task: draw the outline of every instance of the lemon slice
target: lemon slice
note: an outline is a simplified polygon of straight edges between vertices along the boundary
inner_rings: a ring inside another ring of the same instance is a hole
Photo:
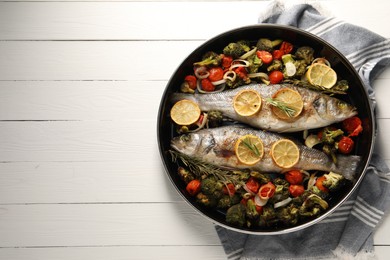
[[[170,114],[171,117],[174,122],[179,125],[190,125],[194,123],[199,119],[201,112],[201,111],[197,103],[194,102],[186,99],[179,101],[175,103],[171,109]]]
[[[290,168],[292,167],[299,161],[300,153],[298,146],[292,141],[288,139],[281,139],[276,142],[272,145],[271,152],[271,156],[274,161],[279,167],[284,168]]]
[[[236,94],[233,100],[233,106],[235,110],[239,115],[244,116],[251,116],[255,114],[260,110],[262,102],[260,94],[256,91],[248,89],[249,90],[243,90]]]
[[[270,103],[271,103],[272,107],[271,106],[272,111],[275,115],[281,119],[291,119],[295,118],[300,115],[303,109],[303,101],[302,97],[299,92],[289,88],[282,88],[276,92],[273,96],[273,98]]]
[[[248,165],[253,165],[260,161],[263,156],[264,152],[264,149],[262,141],[259,137],[252,135],[247,135],[242,136],[236,141],[235,146],[235,152],[238,160],[242,163]]]
[[[313,63],[309,68],[306,73],[307,80],[308,80],[310,84],[315,85],[316,85],[329,89],[335,85],[337,81],[337,75],[335,71],[329,66],[325,64],[321,63]]]

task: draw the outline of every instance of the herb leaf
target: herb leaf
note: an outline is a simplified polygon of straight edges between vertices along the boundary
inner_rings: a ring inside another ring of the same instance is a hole
[[[293,117],[296,110],[290,107],[288,107],[288,104],[279,100],[271,98],[267,98],[266,100],[269,104],[278,108],[283,111],[283,112],[287,114],[288,117]]]
[[[249,149],[257,156],[260,156],[260,153],[256,145],[251,142],[249,138],[246,138],[242,140],[243,144]]]

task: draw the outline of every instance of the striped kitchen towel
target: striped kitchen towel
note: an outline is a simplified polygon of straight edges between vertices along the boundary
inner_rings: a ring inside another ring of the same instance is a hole
[[[343,205],[322,221],[308,228],[287,234],[270,236],[261,236],[242,234],[216,225],[216,229],[228,259],[375,259],[375,254],[373,246],[373,234],[390,207],[390,170],[378,155],[374,153],[364,178],[359,187]],[[274,23],[294,26],[308,31],[322,38],[332,44],[346,56],[356,69],[363,80],[368,91],[374,108],[376,103],[372,82],[390,63],[390,40],[382,37],[368,30],[345,22],[335,17],[329,17],[318,11],[319,7],[307,4],[297,5],[287,8],[279,1],[272,3],[269,10],[259,19],[259,23]]]

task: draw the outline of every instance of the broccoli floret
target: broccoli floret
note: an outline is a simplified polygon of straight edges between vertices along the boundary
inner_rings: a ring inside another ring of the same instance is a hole
[[[301,77],[306,73],[306,69],[308,65],[306,63],[304,60],[297,60],[294,62],[295,68],[296,66],[296,71],[295,76],[297,77]]]
[[[290,194],[289,193],[289,184],[285,179],[279,178],[275,178],[273,181],[273,182],[275,186],[275,190],[274,194],[269,200],[270,203],[274,204],[278,202],[288,198]]]
[[[335,143],[335,139],[340,136],[344,134],[344,132],[340,129],[338,129],[334,130],[328,127],[325,127],[322,132],[321,137],[321,141],[324,143],[329,144],[333,144]]]
[[[202,60],[193,64],[195,66],[218,66],[221,64],[222,60],[222,56],[212,51],[209,51],[203,55]]]
[[[214,110],[211,110],[207,113],[208,117],[208,122],[207,122],[209,127],[217,127],[222,125],[223,117],[223,116],[222,112]]]
[[[251,50],[250,45],[251,44],[247,41],[245,40],[241,40],[237,42],[237,44],[241,45],[241,46],[245,52],[247,52]]]
[[[328,208],[328,203],[316,194],[310,194],[305,200],[302,205],[299,209],[299,215],[305,217],[312,217],[317,215]]]
[[[259,223],[260,226],[271,226],[276,223],[278,222],[277,217],[277,215],[275,209],[267,204],[267,205],[263,207],[262,212],[260,216]]]
[[[329,189],[329,191],[333,192],[337,190],[338,190],[345,185],[345,182],[346,180],[343,175],[337,173],[331,172],[328,174],[326,174],[324,175],[326,179],[322,182],[323,186],[324,186]]]
[[[207,207],[215,207],[217,204],[217,199],[211,195],[207,195],[201,192],[200,192],[196,195],[196,199],[198,203]]]
[[[295,51],[295,56],[297,59],[301,59],[304,60],[307,65],[312,63],[312,62],[314,59],[314,49],[310,47],[306,46],[304,46],[299,48],[298,48],[296,52]]]
[[[263,63],[261,59],[256,55],[251,55],[251,56],[247,58],[248,63],[249,61],[249,66],[247,68],[249,72],[250,73],[254,73],[258,72],[258,70],[262,65]]]
[[[271,65],[267,67],[267,71],[269,72],[275,70],[280,70],[278,71],[282,70],[283,66],[283,65],[282,61],[274,59],[271,64]]]
[[[271,179],[269,175],[269,174],[257,172],[258,171],[252,171],[250,172],[250,176],[251,176],[257,179],[260,184],[266,184],[271,181]]]
[[[298,221],[299,217],[299,209],[293,204],[289,204],[288,206],[280,208],[281,209],[277,210],[277,216],[280,221],[284,224],[289,226],[296,225]]]
[[[240,203],[239,203],[232,206],[227,210],[226,215],[226,222],[232,225],[240,227],[243,227],[246,222],[246,217],[245,219],[246,213],[246,207]]]
[[[195,179],[194,175],[188,170],[182,167],[179,167],[178,170],[178,174],[183,181],[187,184],[191,181]]]
[[[246,52],[243,46],[244,45],[238,44],[240,43],[236,43],[232,42],[234,43],[229,43],[223,50],[223,54],[229,56],[230,56],[235,59],[239,57],[245,53]]]
[[[251,220],[254,220],[258,218],[259,216],[259,214],[257,210],[256,211],[256,206],[255,202],[251,199],[250,198],[247,202],[246,209],[246,217]]]
[[[210,198],[219,199],[223,194],[223,183],[220,182],[216,180],[216,178],[212,176],[209,176],[201,181],[201,190],[204,194],[209,196]]]
[[[259,39],[256,45],[256,46],[258,50],[263,50],[267,51],[272,52],[273,48],[282,43],[282,40],[279,39],[271,41],[271,40],[266,38],[262,38],[260,39]]]
[[[231,207],[231,206],[236,204],[239,203],[241,198],[236,194],[232,195],[234,196],[224,195],[220,198],[220,199],[217,204],[217,207],[220,208],[225,209]]]

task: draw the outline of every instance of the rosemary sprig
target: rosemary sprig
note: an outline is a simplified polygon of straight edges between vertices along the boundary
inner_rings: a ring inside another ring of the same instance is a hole
[[[293,117],[296,110],[290,107],[287,106],[289,105],[279,100],[271,98],[267,98],[266,100],[269,104],[278,108],[284,112],[285,113],[286,113],[288,117]]]
[[[240,175],[232,171],[223,169],[214,165],[204,162],[197,158],[188,156],[173,150],[169,150],[173,162],[177,162],[178,158],[188,168],[189,172],[190,171],[198,177],[207,176],[210,174],[214,176],[218,180],[224,183],[232,183],[235,185],[241,185],[243,184],[241,180]]]
[[[256,156],[260,156],[260,153],[256,145],[251,142],[249,138],[246,138],[242,140],[242,143],[256,155]]]

